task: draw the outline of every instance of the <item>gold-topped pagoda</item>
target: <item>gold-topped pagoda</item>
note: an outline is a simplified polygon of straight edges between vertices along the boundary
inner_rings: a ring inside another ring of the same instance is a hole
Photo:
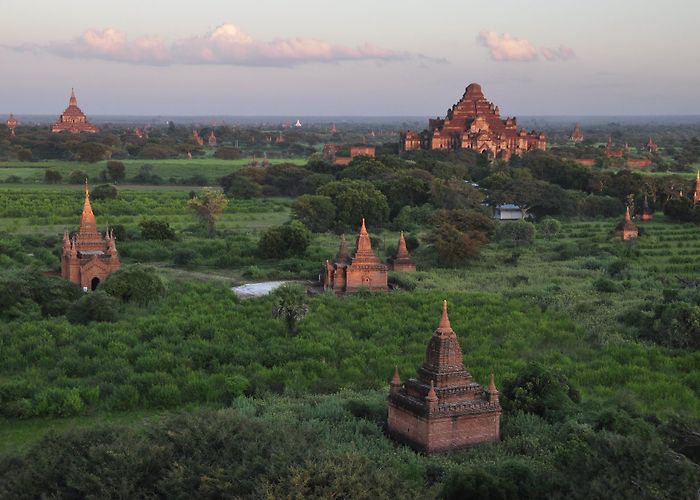
[[[99,129],[89,122],[86,116],[78,106],[76,96],[72,88],[68,106],[60,116],[57,122],[52,125],[51,131],[57,133],[65,131],[76,134],[83,132],[88,133],[96,133]]]

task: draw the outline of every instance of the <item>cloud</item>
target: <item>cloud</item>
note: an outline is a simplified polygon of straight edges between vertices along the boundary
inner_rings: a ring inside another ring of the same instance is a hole
[[[559,48],[554,49],[552,48],[542,48],[541,53],[544,58],[549,61],[565,61],[576,58],[575,51],[571,48],[560,45]]]
[[[573,49],[562,45],[557,48],[552,48],[544,47],[538,50],[530,41],[524,38],[517,38],[507,33],[500,34],[492,31],[481,31],[477,37],[477,42],[481,45],[489,49],[491,58],[496,61],[533,61],[538,60],[540,53],[546,61],[567,61],[576,57]]]
[[[477,38],[478,43],[489,49],[492,59],[496,61],[531,61],[537,59],[538,55],[538,51],[527,39],[521,38],[516,38],[507,33],[501,34],[491,31],[481,31]]]
[[[368,60],[383,61],[417,59],[424,61],[445,62],[418,54],[389,50],[367,43],[354,47],[339,45],[315,38],[277,38],[271,41],[257,40],[233,24],[225,23],[204,35],[177,39],[170,42],[159,36],[144,36],[130,41],[124,32],[110,27],[101,31],[89,30],[73,40],[39,45],[26,44],[7,47],[19,51],[45,52],[67,58],[96,59],[146,65],[162,66],[179,64],[196,65],[224,65],[284,67],[308,63],[331,63],[356,60]]]

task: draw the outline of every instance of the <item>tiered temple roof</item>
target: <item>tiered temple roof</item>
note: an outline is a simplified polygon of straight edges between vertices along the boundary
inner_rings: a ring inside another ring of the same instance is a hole
[[[402,385],[397,368],[392,379],[389,400],[389,431],[394,437],[423,451],[429,452],[457,448],[483,442],[498,440],[500,435],[499,428],[501,409],[492,373],[488,391],[473,380],[463,363],[463,354],[456,334],[452,328],[448,316],[447,301],[444,301],[441,319],[428,344],[425,360],[417,372],[417,378],[411,378]]]
[[[579,124],[576,124],[575,128],[570,137],[571,142],[577,143],[583,141],[584,137],[583,133]]]
[[[546,150],[546,136],[541,132],[527,132],[523,129],[518,130],[516,118],[501,119],[499,108],[485,98],[480,85],[472,82],[466,89],[461,99],[447,111],[445,118],[430,119],[428,129],[422,133],[420,144],[417,144],[415,134],[409,131],[401,135],[401,148],[406,151],[419,148],[428,149],[471,149],[488,154],[492,157],[500,156],[507,160],[513,154],[519,155],[531,150]]]
[[[77,134],[82,132],[89,133],[96,133],[99,129],[89,122],[86,116],[78,106],[76,96],[72,88],[68,106],[60,116],[57,122],[52,125],[51,131],[55,133],[66,131]]]

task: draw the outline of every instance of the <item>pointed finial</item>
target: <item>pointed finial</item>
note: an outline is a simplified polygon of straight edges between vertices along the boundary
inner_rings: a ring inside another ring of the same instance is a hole
[[[87,197],[89,193],[88,186],[88,179],[86,176],[85,181],[85,193],[86,197]]]
[[[625,221],[630,222],[631,220],[630,210],[629,205],[626,207],[625,220]]]
[[[365,224],[365,219],[363,216],[362,221],[360,233],[362,234],[366,234],[367,232]]]
[[[495,383],[494,374],[493,369],[490,374],[489,391],[491,393],[498,392]]]
[[[442,316],[439,325],[438,330],[445,332],[452,331],[450,321],[448,315],[448,305],[447,300],[444,300],[443,303]]]
[[[395,366],[395,369],[391,384],[391,385],[396,386],[400,386],[401,384],[401,380],[399,374],[398,368],[399,367]]]
[[[431,378],[430,384],[430,388],[426,398],[429,401],[437,401],[438,399],[434,387],[434,383],[432,379]]]

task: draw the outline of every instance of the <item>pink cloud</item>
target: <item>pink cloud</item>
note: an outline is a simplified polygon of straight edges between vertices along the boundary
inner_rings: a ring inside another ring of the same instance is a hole
[[[422,55],[398,52],[368,44],[353,47],[340,45],[313,38],[278,38],[271,41],[261,41],[244,32],[234,24],[225,23],[205,35],[177,39],[169,42],[158,36],[145,36],[129,41],[125,33],[110,27],[102,31],[89,30],[73,40],[53,43],[41,46],[26,44],[9,48],[22,51],[43,51],[66,58],[88,58],[147,65],[202,64],[256,66],[288,66],[317,62],[325,63],[355,60],[403,60],[412,58],[431,59]]]
[[[551,48],[542,48],[541,53],[544,58],[549,61],[565,61],[576,58],[576,55],[573,49],[562,45],[555,49]]]
[[[531,61],[537,59],[538,55],[538,51],[527,39],[514,37],[507,33],[500,34],[492,31],[481,31],[477,38],[478,43],[488,48],[492,59],[496,61]]]
[[[481,45],[489,49],[491,58],[496,61],[533,61],[539,59],[540,53],[546,61],[567,61],[576,57],[574,50],[561,44],[558,48],[552,48],[544,47],[538,50],[530,41],[524,38],[517,38],[507,33],[500,34],[492,31],[481,31],[477,38],[477,42]]]

